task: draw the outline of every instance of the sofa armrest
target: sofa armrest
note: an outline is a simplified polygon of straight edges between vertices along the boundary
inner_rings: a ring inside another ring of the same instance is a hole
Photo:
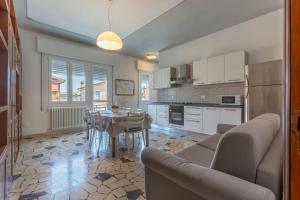
[[[237,125],[227,124],[223,124],[221,123],[217,125],[217,133],[222,134],[223,134],[236,126]]]
[[[229,199],[232,200],[275,200],[274,194],[268,189],[221,172],[208,168],[203,167],[190,162],[171,154],[149,147],[144,150],[142,154],[142,160],[145,166],[146,170],[150,170],[159,176],[167,179],[179,187],[199,197],[198,199],[221,200]],[[153,191],[157,191],[158,187],[163,187],[156,184],[151,184],[149,187],[149,182],[152,177],[148,177],[146,172],[146,192],[147,198],[152,195],[148,193],[147,189]],[[162,198],[160,199],[175,199],[168,196],[170,194],[159,194]],[[154,200],[159,200],[156,195],[155,198],[149,198],[149,200],[156,199]],[[156,183],[159,181],[151,180],[152,183]],[[164,189],[159,191],[164,193]]]

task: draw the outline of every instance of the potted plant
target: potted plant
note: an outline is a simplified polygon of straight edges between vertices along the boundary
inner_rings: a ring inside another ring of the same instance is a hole
[[[120,108],[116,105],[112,105],[111,108],[112,112],[114,113],[118,113],[119,109]]]

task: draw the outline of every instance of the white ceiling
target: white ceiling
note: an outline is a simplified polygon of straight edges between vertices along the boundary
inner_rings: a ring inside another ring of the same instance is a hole
[[[188,41],[198,38],[223,29],[243,22],[283,7],[283,0],[186,0],[114,0],[111,12],[112,22],[112,29],[120,34],[124,41],[124,47],[120,52],[124,54],[137,57],[144,58],[146,53],[153,52],[157,52]],[[108,4],[107,0],[22,0],[16,0],[15,4],[18,23],[21,27],[80,42],[95,46],[95,39],[99,33],[107,29],[107,8]]]
[[[107,0],[54,0],[27,0],[27,17],[37,22],[45,24],[85,36],[92,38],[96,38],[102,32],[108,30],[108,9],[110,2]],[[111,9],[111,18],[112,30],[120,35],[123,39],[143,26],[147,24],[170,9],[182,2],[184,0],[118,0],[114,0]]]

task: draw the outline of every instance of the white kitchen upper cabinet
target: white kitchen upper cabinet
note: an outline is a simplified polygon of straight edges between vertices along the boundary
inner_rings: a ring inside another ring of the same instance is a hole
[[[213,84],[224,83],[224,74],[225,70],[224,63],[224,55],[220,55],[222,56],[218,56],[210,58],[207,59],[207,83],[209,84]]]
[[[154,73],[154,88],[157,89],[166,88],[170,88],[170,82],[171,72],[171,68],[169,67],[167,68],[165,68],[157,70]]]
[[[195,61],[193,64],[193,85],[202,85],[207,84],[207,59],[202,59],[204,60]]]
[[[157,116],[156,105],[148,105],[148,114],[151,116],[153,124],[154,123],[156,123],[157,119],[156,114]]]
[[[242,120],[242,109],[240,108],[221,108],[220,111],[220,123],[228,124],[239,125],[241,124]]]
[[[216,133],[217,127],[220,121],[219,116],[220,118],[220,108],[212,107],[204,107],[203,110],[203,133],[212,135]]]
[[[159,74],[158,70],[156,71],[154,71],[154,76],[153,81],[154,83],[153,84],[155,89],[158,89],[159,87],[158,80],[159,82],[159,76],[158,78]]]
[[[242,82],[244,81],[245,73],[245,52],[243,51],[237,51],[239,52],[235,52],[228,54],[225,55],[225,81],[226,83],[235,82]]]
[[[163,88],[170,88],[170,84],[171,72],[171,68],[169,67],[170,68],[166,68],[162,69],[163,73],[161,74],[163,74],[162,81]]]

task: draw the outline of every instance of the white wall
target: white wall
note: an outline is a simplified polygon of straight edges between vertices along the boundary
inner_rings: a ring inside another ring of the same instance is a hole
[[[23,135],[28,135],[48,132],[49,126],[49,113],[46,111],[41,111],[42,101],[41,94],[41,76],[42,56],[41,52],[37,50],[37,37],[45,38],[48,40],[47,45],[43,47],[43,51],[54,54],[70,58],[74,58],[85,61],[113,66],[113,78],[121,78],[135,81],[137,91],[138,81],[137,59],[115,53],[109,53],[96,48],[52,37],[42,34],[23,29],[20,29],[22,52],[22,60],[23,74],[22,78],[23,86],[22,85],[23,93]],[[138,96],[136,95],[132,97],[124,97],[126,106],[137,107]],[[150,71],[157,67],[157,64],[154,64],[142,61],[142,66]],[[120,98],[113,95],[114,98],[121,99]]]
[[[248,63],[252,64],[277,59],[283,58],[283,34],[284,30],[283,19],[284,18],[283,9],[281,9],[267,14],[242,23],[217,32],[166,50],[159,53],[159,62],[161,67],[165,67],[178,64],[188,63],[201,58],[205,58],[218,55],[240,50],[246,50],[248,53]]]
[[[138,102],[138,93],[139,75],[138,70],[147,71],[153,71],[158,68],[158,64],[142,61],[140,60],[138,61],[134,58],[122,55],[118,55],[116,58],[113,70],[113,78],[115,79],[119,79],[134,80],[135,82],[135,95],[133,96],[118,96],[114,95],[114,101],[113,103],[127,107],[130,107],[134,109],[137,108]]]

